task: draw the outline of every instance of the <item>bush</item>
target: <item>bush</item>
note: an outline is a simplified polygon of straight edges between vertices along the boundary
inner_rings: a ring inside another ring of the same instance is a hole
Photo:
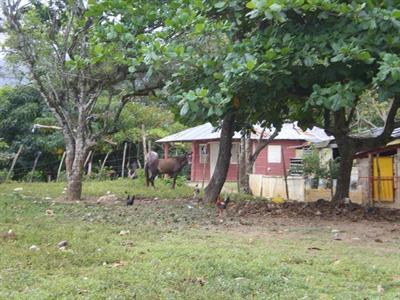
[[[185,185],[186,185],[187,181],[186,177],[184,176],[177,176],[176,182],[176,186],[179,187]],[[173,179],[172,177],[167,177],[169,178],[160,178],[164,183],[168,185],[172,185]],[[162,176],[164,175],[159,175]]]
[[[5,182],[7,177],[8,171],[5,169],[1,170],[0,171],[0,183],[1,183]]]
[[[25,175],[22,179],[23,181],[28,182],[30,181],[35,182],[41,182],[46,181],[46,175],[44,172],[36,170],[36,171],[33,172],[31,171]]]

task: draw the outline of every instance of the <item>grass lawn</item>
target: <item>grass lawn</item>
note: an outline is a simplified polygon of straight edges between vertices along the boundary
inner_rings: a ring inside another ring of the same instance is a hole
[[[0,184],[0,233],[11,229],[18,235],[15,240],[0,239],[0,299],[365,299],[400,299],[400,224],[380,222],[363,222],[343,224],[330,221],[300,220],[275,217],[257,217],[245,226],[239,216],[231,216],[222,224],[217,224],[214,207],[188,208],[186,200],[167,200],[191,195],[192,188],[182,187],[174,192],[160,182],[158,190],[144,189],[139,182],[134,184],[130,181],[86,182],[84,192],[87,197],[103,195],[108,191],[123,196],[126,189],[144,198],[128,208],[123,203],[111,205],[81,202],[71,204],[52,200],[62,194],[64,184]],[[70,246],[65,250],[57,249],[57,243],[66,239]],[[339,230],[342,240],[332,240],[332,228]],[[382,236],[383,243],[374,241],[375,235]],[[54,212],[53,216],[45,215],[48,208]],[[38,251],[28,250],[33,245],[40,247]],[[20,193],[12,191],[18,187],[24,188]],[[161,200],[154,201],[154,196]]]

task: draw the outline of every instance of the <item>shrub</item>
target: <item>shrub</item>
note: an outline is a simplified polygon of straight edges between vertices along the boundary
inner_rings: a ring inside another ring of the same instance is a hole
[[[6,169],[2,169],[1,171],[0,169],[0,183],[1,183],[5,182],[7,177],[8,171]]]
[[[46,175],[44,172],[37,170],[33,172],[31,171],[25,175],[22,179],[23,181],[27,182],[31,181],[34,182],[38,182],[45,181],[46,179]]]

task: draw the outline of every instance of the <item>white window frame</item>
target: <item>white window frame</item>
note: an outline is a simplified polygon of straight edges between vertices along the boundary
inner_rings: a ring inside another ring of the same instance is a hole
[[[231,153],[231,157],[230,162],[232,164],[238,164],[238,155],[240,155],[240,144],[238,143],[232,143]],[[237,150],[235,150],[236,148]],[[236,151],[236,153],[234,152]]]
[[[204,164],[208,162],[208,149],[207,144],[199,144],[199,162],[200,164]],[[205,148],[205,152],[203,151]]]
[[[268,145],[268,150],[267,157],[268,163],[281,163],[282,161],[282,146],[280,145]]]

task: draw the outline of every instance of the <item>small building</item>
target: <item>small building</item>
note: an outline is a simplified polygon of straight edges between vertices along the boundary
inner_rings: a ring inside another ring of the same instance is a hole
[[[298,127],[296,123],[284,123],[279,133],[269,145],[261,151],[256,160],[253,169],[253,174],[260,174],[268,176],[284,176],[284,171],[288,171],[292,165],[297,163],[302,156],[303,146],[308,143],[328,143],[332,138],[327,135],[322,129],[315,127],[310,130],[304,131]],[[211,177],[215,168],[219,150],[220,131],[215,129],[210,122],[202,125],[191,128],[163,138],[156,142],[163,143],[164,153],[164,157],[168,157],[169,147],[170,143],[179,142],[191,143],[192,151],[191,181],[199,182],[204,181],[208,181]],[[227,177],[227,181],[238,181],[238,168],[241,133],[235,132],[233,139],[231,161]],[[251,136],[251,140],[254,148],[258,141],[269,138],[273,134],[274,129],[263,131],[260,127],[254,126],[255,132]]]
[[[364,152],[357,153],[355,157],[357,162],[358,176],[358,183],[362,196],[362,204],[365,204],[383,207],[400,208],[400,191],[399,187],[400,161],[400,139],[395,139],[395,140],[382,147],[378,147]],[[400,138],[400,130],[396,129],[392,135],[395,138]]]

